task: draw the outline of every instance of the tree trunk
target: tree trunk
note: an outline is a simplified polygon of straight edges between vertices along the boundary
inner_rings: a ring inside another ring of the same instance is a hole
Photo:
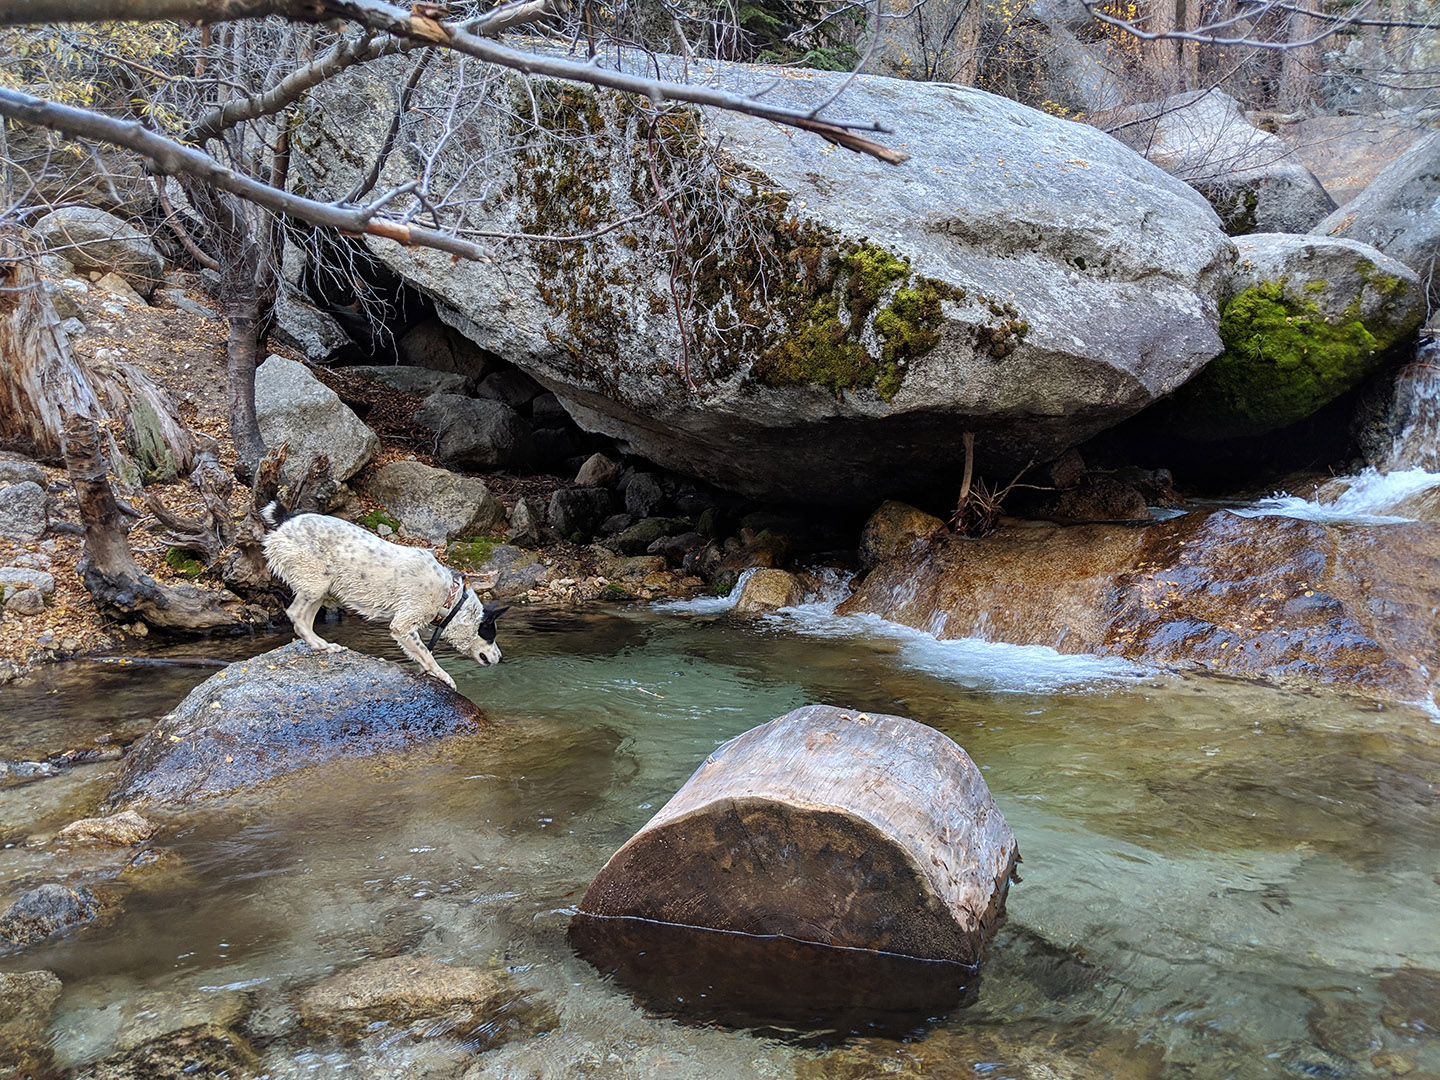
[[[1181,87],[1179,42],[1171,37],[1144,42],[1148,69],[1157,96],[1169,95]],[[1148,16],[1143,25],[1147,31],[1164,34],[1174,32],[1178,25],[1178,0],[1150,0],[1146,7]]]
[[[1319,21],[1298,11],[1290,13],[1286,49],[1282,52],[1280,81],[1277,92],[1277,103],[1280,108],[1290,110],[1303,109],[1311,104],[1317,79],[1316,68],[1320,61],[1320,46],[1300,44],[1316,36],[1319,30]]]
[[[969,756],[943,734],[911,720],[816,705],[804,707],[738,737],[716,751],[654,818],[606,863],[579,904],[581,915],[642,920],[934,960],[974,966],[1002,910],[1018,852],[1014,837]]]
[[[101,609],[114,612],[122,618],[138,618],[153,627],[171,630],[202,632],[241,628],[239,620],[221,605],[226,602],[239,603],[229,594],[209,595],[190,585],[162,586],[139,568],[128,545],[123,517],[107,478],[107,463],[101,451],[97,426],[92,420],[76,416],[65,422],[64,459],[77,499],[85,535],[84,548],[78,569],[86,589]]]
[[[0,444],[54,462],[62,457],[64,423],[68,416],[81,416],[94,420],[109,418],[84,370],[73,354],[54,308],[45,294],[33,263],[13,233],[0,234],[0,357],[5,358],[0,370]]]

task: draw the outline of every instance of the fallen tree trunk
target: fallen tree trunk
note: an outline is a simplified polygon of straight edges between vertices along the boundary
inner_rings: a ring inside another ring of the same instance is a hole
[[[811,705],[744,733],[714,752],[669,802],[605,864],[578,907],[590,942],[606,931],[592,919],[639,920],[790,940],[974,966],[999,918],[1018,856],[1016,841],[973,762],[958,745],[936,730],[904,718]]]
[[[74,356],[53,306],[45,295],[32,259],[24,252],[16,235],[0,233],[0,356],[6,359],[0,367],[0,443],[44,460],[55,461],[61,457],[64,419],[71,415],[100,420],[108,416],[84,370]]]
[[[127,618],[138,618],[152,627],[175,631],[206,632],[239,628],[243,625],[223,604],[240,604],[231,594],[211,594],[189,585],[162,586],[143,571],[135,561],[126,537],[123,515],[109,483],[107,463],[100,449],[100,436],[95,422],[83,416],[74,416],[65,421],[64,461],[77,497],[85,537],[83,554],[78,569],[85,587],[99,607]]]

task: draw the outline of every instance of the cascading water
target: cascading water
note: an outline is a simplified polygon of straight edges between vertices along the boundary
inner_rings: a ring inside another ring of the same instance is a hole
[[[1380,524],[1406,520],[1440,521],[1440,342],[1432,341],[1420,347],[1415,361],[1397,372],[1388,414],[1373,448],[1374,463],[1354,476],[1339,477],[1321,486],[1312,500],[1280,493],[1240,512],[1252,516],[1275,514],[1316,521]]]

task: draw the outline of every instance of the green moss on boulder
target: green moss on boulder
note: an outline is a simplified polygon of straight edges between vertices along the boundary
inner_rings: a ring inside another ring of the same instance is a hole
[[[1261,234],[1243,239],[1233,295],[1221,307],[1220,332],[1225,350],[1177,395],[1174,404],[1178,430],[1191,438],[1212,439],[1257,435],[1300,422],[1368,377],[1410,343],[1424,313],[1418,283],[1402,268],[1362,245],[1279,234]]]

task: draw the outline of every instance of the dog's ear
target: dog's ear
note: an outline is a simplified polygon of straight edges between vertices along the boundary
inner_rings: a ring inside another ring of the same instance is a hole
[[[493,621],[510,609],[508,605],[504,607],[496,608],[490,605],[483,605],[483,616],[486,621]]]

